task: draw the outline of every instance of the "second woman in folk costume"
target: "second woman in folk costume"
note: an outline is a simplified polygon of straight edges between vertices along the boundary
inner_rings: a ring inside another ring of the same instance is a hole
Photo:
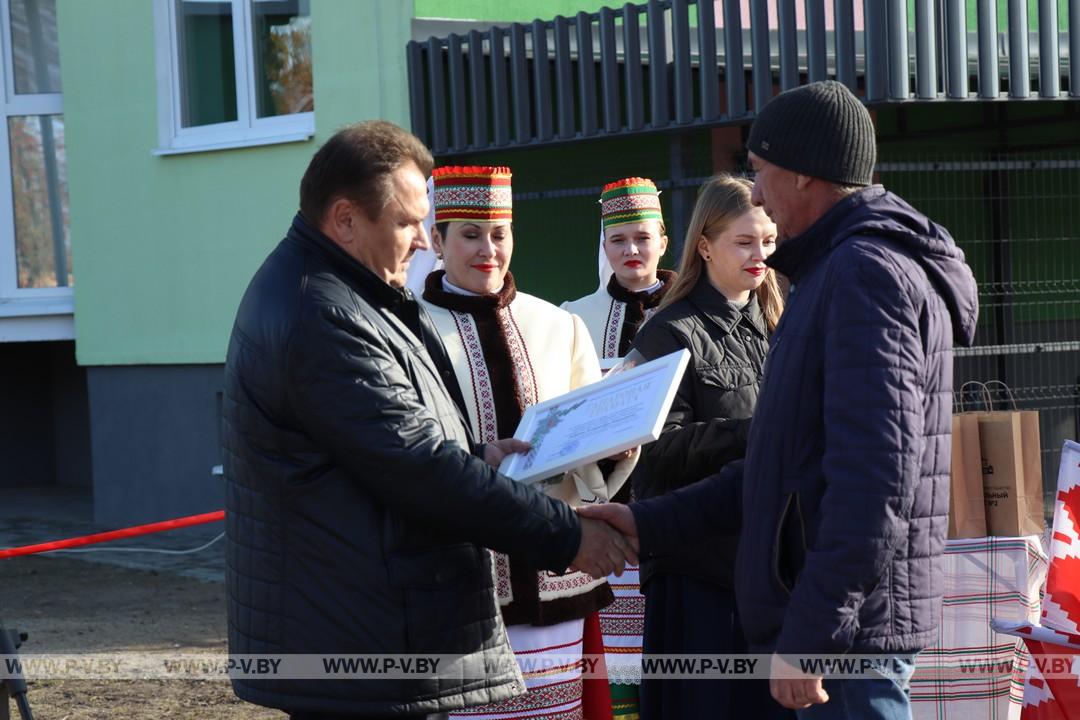
[[[476,441],[485,442],[512,436],[526,407],[600,379],[599,364],[588,333],[580,319],[538,298],[517,291],[509,269],[514,242],[511,220],[511,173],[506,167],[443,167],[433,171],[435,218],[432,241],[446,268],[428,275],[422,301],[443,339]],[[545,653],[561,658],[581,655],[583,618],[612,602],[612,593],[605,580],[594,580],[580,571],[558,576],[537,570],[512,558],[496,556],[496,588],[512,649],[521,657],[533,660]],[[462,718],[580,717],[582,689],[581,666],[571,661],[562,673],[524,673],[529,691],[524,697],[462,712]],[[547,493],[571,504],[608,499],[621,487],[636,462],[637,454],[619,462],[606,479],[594,463],[546,485]]]
[[[675,277],[674,272],[658,269],[658,265],[667,248],[668,240],[663,222],[658,190],[650,179],[630,177],[605,185],[601,197],[602,232],[599,259],[600,286],[594,293],[562,304],[563,309],[580,316],[589,330],[599,357],[603,360],[623,357],[627,353],[639,327],[657,308]]]
[[[599,260],[599,287],[594,293],[562,305],[563,309],[583,317],[602,363],[625,356],[642,324],[656,311],[675,279],[675,272],[657,269],[668,243],[658,191],[651,179],[630,177],[604,185],[601,196],[601,228]],[[638,713],[637,685],[640,681],[640,660],[645,600],[638,587],[638,567],[628,566],[621,577],[609,577],[616,601],[600,613],[600,623],[611,686],[613,714],[616,720],[636,718]],[[614,500],[628,502],[630,486],[626,484]]]

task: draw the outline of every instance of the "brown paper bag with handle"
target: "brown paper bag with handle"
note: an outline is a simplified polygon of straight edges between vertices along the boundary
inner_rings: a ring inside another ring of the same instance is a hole
[[[981,463],[980,440],[978,418],[975,413],[953,414],[952,421],[952,455],[950,479],[949,539],[983,537],[987,536],[986,514]]]
[[[1020,536],[1041,534],[1044,528],[1041,457],[1041,443],[1038,411],[1008,411],[977,413],[981,456],[987,531],[990,536]]]

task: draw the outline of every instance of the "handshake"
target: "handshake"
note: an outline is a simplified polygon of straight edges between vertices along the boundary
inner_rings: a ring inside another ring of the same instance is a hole
[[[613,573],[620,577],[626,564],[637,565],[639,549],[635,519],[628,506],[615,503],[595,504],[575,508],[581,520],[581,538],[578,551],[569,569],[584,572],[597,579],[603,578]],[[527,452],[531,446],[526,442],[512,438],[506,438],[485,444],[483,448],[483,460],[494,468],[498,468],[504,457],[512,453]],[[630,456],[631,450],[625,454],[608,459],[619,460]]]
[[[581,523],[581,539],[577,554],[570,569],[584,572],[597,579],[613,574],[620,576],[626,565],[637,565],[639,549],[636,524],[629,506],[616,503],[597,504],[576,507]]]
[[[612,574],[621,575],[626,565],[637,565],[637,526],[630,508],[615,502],[596,505],[583,505],[576,508],[581,521],[581,542],[578,546],[578,552],[569,569],[588,573],[598,580]],[[497,440],[484,446],[483,460],[492,467],[498,468],[503,458],[514,452],[527,452],[531,446],[524,441],[510,437]],[[631,450],[624,454],[609,460],[620,460],[631,455]]]

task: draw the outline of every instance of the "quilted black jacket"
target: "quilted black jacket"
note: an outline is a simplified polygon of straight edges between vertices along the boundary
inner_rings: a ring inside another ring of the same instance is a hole
[[[767,263],[792,279],[792,292],[770,348],[740,481],[734,464],[707,481],[636,508],[642,550],[677,543],[718,526],[731,526],[741,488],[742,527],[736,571],[736,592],[745,634],[754,650],[776,649],[779,653],[906,653],[923,649],[936,639],[944,581],[942,563],[947,527],[954,344],[971,344],[979,308],[973,274],[947,231],[880,186],[872,186],[840,202],[800,236],[785,241]]]
[[[454,654],[461,663],[434,677],[387,680],[233,680],[237,695],[252,702],[291,711],[382,715],[431,713],[508,698],[522,691],[494,597],[488,547],[528,558],[536,567],[562,572],[572,560],[580,539],[580,525],[569,507],[501,476],[468,451],[469,434],[422,339],[437,352],[442,348],[427,317],[408,292],[388,286],[298,215],[288,234],[257,271],[240,305],[227,354],[224,419],[229,647],[232,654]],[[486,672],[485,662],[502,661],[503,672]]]
[[[681,349],[690,350],[691,358],[658,440],[643,447],[641,458],[631,479],[635,498],[653,498],[701,480],[745,453],[747,428],[756,403],[761,372],[768,345],[766,322],[755,296],[741,309],[730,303],[703,275],[688,295],[661,310],[642,326],[634,341],[634,349],[650,360]],[[700,541],[667,554],[649,555],[642,560],[641,575],[643,586],[657,572],[682,574],[729,588],[733,587],[737,537],[736,530],[716,530]]]

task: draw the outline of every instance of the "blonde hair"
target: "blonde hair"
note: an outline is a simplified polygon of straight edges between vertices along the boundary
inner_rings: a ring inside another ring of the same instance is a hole
[[[661,308],[686,297],[697,284],[704,270],[704,261],[698,250],[698,240],[703,236],[711,241],[724,232],[736,218],[753,209],[751,198],[752,182],[744,178],[721,174],[710,178],[700,189],[687,231],[679,266],[677,279],[665,296]],[[755,292],[770,332],[775,329],[783,309],[783,296],[774,270],[767,268],[763,281]]]

